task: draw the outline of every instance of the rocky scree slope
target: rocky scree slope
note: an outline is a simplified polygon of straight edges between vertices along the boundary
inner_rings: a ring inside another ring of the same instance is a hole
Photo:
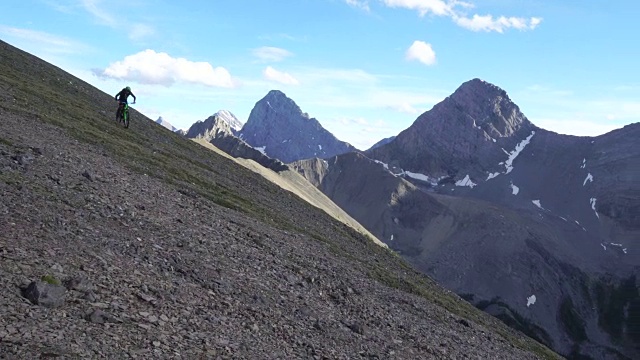
[[[167,130],[133,110],[131,125],[127,131],[113,121],[114,103],[109,95],[34,57],[0,41],[0,276],[0,354],[9,358],[65,357],[158,358],[350,358],[361,356],[384,358],[446,358],[471,357],[499,359],[555,358],[550,351],[480,313],[372,242],[255,174]],[[28,285],[43,292],[26,291]]]
[[[632,250],[639,236],[640,212],[640,148],[637,144],[640,124],[633,124],[596,138],[559,135],[536,127],[522,115],[503,90],[480,80],[473,80],[464,84],[451,96],[417,119],[415,124],[388,144],[367,152],[368,156],[381,156],[374,160],[362,155],[348,154],[321,161],[307,160],[292,164],[308,179],[370,231],[419,269],[480,307],[560,352],[572,357],[587,353],[596,358],[633,358],[637,356],[639,291],[636,282],[640,253]]]
[[[281,160],[286,164],[297,160],[313,158],[325,158],[356,150],[353,146],[336,138],[330,132],[323,128],[315,118],[311,118],[299,108],[297,104],[283,93],[277,90],[272,90],[254,106],[246,123],[240,132],[239,137],[253,147],[262,149],[267,156]]]

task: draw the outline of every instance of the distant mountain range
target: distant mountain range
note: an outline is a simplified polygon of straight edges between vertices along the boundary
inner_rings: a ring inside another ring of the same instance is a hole
[[[635,287],[623,296],[624,284],[635,283],[640,263],[640,252],[632,250],[640,237],[640,123],[595,138],[560,135],[538,128],[530,122],[502,89],[476,78],[462,85],[449,97],[419,117],[411,126],[389,142],[360,154],[344,154],[321,161],[310,159],[291,164],[303,175],[369,230],[421,270],[486,311],[564,354],[596,354],[598,359],[622,353],[631,359],[639,354],[634,349],[640,342],[640,295]]]
[[[563,354],[576,358],[586,354],[600,358],[636,358],[640,335],[640,294],[635,286],[640,256],[632,247],[640,236],[640,148],[637,141],[640,135],[640,123],[595,138],[553,134],[532,124],[502,89],[478,78],[462,84],[453,94],[417,118],[411,126],[394,137],[382,140],[363,153],[337,139],[281,92],[273,90],[256,104],[246,124],[237,133],[220,113],[191,127],[186,136],[205,139],[236,157],[253,159],[277,172],[292,167],[371,232],[415,266],[481,309]]]

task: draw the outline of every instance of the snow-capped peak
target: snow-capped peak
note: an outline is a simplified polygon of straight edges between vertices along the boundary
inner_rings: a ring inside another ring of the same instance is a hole
[[[179,129],[176,128],[162,117],[161,115],[155,122],[166,128],[174,132]]]
[[[243,126],[243,123],[238,120],[235,115],[233,115],[230,111],[226,110],[220,110],[213,115],[216,116],[221,119],[227,122],[231,128],[232,129],[236,131],[240,131]]]

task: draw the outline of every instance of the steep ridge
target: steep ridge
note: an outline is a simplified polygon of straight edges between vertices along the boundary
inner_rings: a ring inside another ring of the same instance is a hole
[[[265,155],[260,151],[255,149],[239,138],[235,136],[236,132],[229,121],[236,118],[229,111],[215,113],[204,121],[198,121],[191,126],[187,131],[185,136],[190,139],[199,139],[212,144],[226,153],[235,158],[251,159],[266,168],[278,172],[288,170],[287,166],[279,160],[271,158]]]
[[[171,123],[166,120],[161,116],[155,122],[171,131],[175,132],[176,131],[180,129],[175,128]]]
[[[258,101],[252,110],[248,120],[240,132],[239,137],[252,146],[261,150],[270,157],[278,159],[286,163],[309,158],[325,158],[356,150],[349,144],[339,140],[322,126],[315,118],[311,118],[299,108],[295,102],[278,90],[272,90],[262,99]]]
[[[230,127],[233,134],[233,135],[237,135],[242,128],[243,124],[234,114],[227,110],[220,110],[213,115],[216,115],[227,123],[228,123]]]
[[[132,109],[131,127],[125,130],[113,121],[111,96],[30,55],[0,41],[0,225],[0,273],[3,280],[0,295],[0,353],[10,358],[78,357],[291,358],[415,357],[556,358],[549,350],[485,316],[407,266],[391,253],[296,197],[229,160],[160,127]],[[21,287],[37,279],[49,295],[20,291]],[[28,295],[38,307],[23,299]]]
[[[227,120],[231,117],[236,118],[231,113],[225,112],[226,116],[222,116],[220,111],[202,121],[197,121],[187,130],[186,137],[191,138],[202,138],[209,142],[216,137],[229,136],[234,135],[231,123]]]
[[[321,209],[337,220],[351,227],[362,234],[371,239],[377,244],[386,248],[386,244],[383,243],[332,201],[304,177],[297,172],[288,167],[284,170],[278,171],[273,171],[253,160],[240,157],[235,157],[218,148],[211,143],[200,139],[193,139],[198,143],[218,153],[231,159],[241,165],[259,174],[268,180],[284,189],[293,193],[310,204]]]
[[[637,356],[640,296],[636,282],[640,254],[632,250],[639,237],[640,148],[636,142],[640,125],[635,124],[595,138],[560,135],[534,127],[500,89],[477,79],[464,84],[451,96],[417,119],[415,123],[387,145],[366,152],[368,156],[381,156],[374,159],[348,154],[331,158],[319,177],[311,160],[292,164],[307,178],[375,235],[422,271],[486,311],[570,357],[588,354],[597,358],[633,358]]]

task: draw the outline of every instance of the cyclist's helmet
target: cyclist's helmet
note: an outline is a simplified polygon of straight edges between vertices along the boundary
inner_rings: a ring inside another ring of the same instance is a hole
[[[131,91],[131,89],[128,85],[126,88],[126,90]]]

